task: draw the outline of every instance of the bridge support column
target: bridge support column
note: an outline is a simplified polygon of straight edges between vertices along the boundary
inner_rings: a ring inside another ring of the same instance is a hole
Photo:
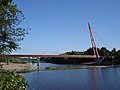
[[[40,58],[42,57],[37,57],[37,68],[39,71],[40,67]]]
[[[102,57],[104,56],[97,58],[96,60],[97,64],[99,64],[107,57]]]
[[[100,58],[96,58],[96,60],[95,58],[96,64],[100,64]]]

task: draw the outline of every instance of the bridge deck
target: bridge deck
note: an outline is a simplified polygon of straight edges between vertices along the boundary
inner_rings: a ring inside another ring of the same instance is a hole
[[[11,55],[6,55],[4,56],[11,57],[34,57],[38,58],[36,57],[45,58],[96,58],[96,56],[94,55],[37,55],[27,54],[29,55],[25,54],[9,54]],[[1,58],[3,55],[0,55]]]

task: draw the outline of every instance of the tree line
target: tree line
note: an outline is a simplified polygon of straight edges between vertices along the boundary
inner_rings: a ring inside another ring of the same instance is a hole
[[[97,48],[98,52],[101,58],[102,57],[106,57],[104,61],[101,63],[108,64],[120,64],[120,50],[116,50],[116,48],[114,48],[111,50],[110,50],[105,47],[101,47],[103,48]],[[61,54],[68,55],[94,55],[93,50],[94,49],[90,47],[90,48],[85,51],[72,51],[63,53]]]
[[[103,48],[97,48],[98,52],[100,56],[120,56],[120,50],[116,50],[116,48],[111,49],[113,50],[109,50],[105,47],[101,47]],[[73,51],[73,50],[69,52],[62,53],[62,54],[69,55],[93,55],[94,53],[93,52],[93,48],[90,47],[90,48],[85,51]]]

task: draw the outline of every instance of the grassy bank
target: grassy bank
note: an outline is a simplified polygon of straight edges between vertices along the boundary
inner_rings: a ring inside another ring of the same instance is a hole
[[[47,67],[43,70],[67,70],[80,69],[98,69],[102,68],[100,69],[111,67],[113,66],[74,66],[72,67],[67,67],[57,68]]]

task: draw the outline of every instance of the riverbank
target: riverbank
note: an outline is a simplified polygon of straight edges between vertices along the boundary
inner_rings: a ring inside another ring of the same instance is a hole
[[[108,65],[110,66],[105,65],[107,66],[103,65],[78,65],[74,66],[76,65],[72,66],[70,66],[66,67],[68,66],[64,67],[50,67],[50,66],[43,68],[44,67],[39,67],[39,70],[37,66],[30,65],[26,64],[22,64],[18,63],[20,64],[16,63],[9,63],[9,65],[6,64],[8,63],[0,63],[0,65],[3,65],[1,69],[0,67],[0,71],[2,72],[9,71],[16,71],[20,73],[24,73],[36,71],[40,71],[55,70],[66,70],[81,69],[101,69],[113,67],[117,67],[116,66]]]
[[[3,71],[11,71],[24,72],[28,72],[37,70],[37,66],[35,66],[24,64],[13,63],[9,63],[9,65],[6,64],[8,63],[0,63],[1,67],[0,68],[1,73]]]
[[[80,69],[101,69],[113,67],[114,66],[89,66],[85,65],[87,66],[79,66],[67,67],[55,68],[51,67],[47,67],[43,70],[67,70]]]

